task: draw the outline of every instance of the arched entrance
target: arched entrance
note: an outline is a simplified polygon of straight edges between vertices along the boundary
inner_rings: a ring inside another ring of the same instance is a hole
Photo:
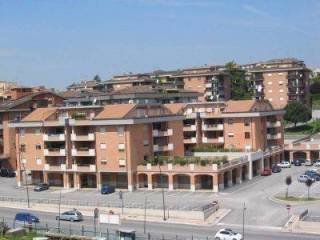
[[[190,176],[185,174],[178,174],[173,176],[173,188],[176,189],[190,189]]]
[[[210,175],[197,175],[196,177],[195,175],[196,189],[203,190],[212,190],[213,188],[213,177]]]
[[[168,176],[165,174],[153,174],[152,177],[152,186],[154,189],[157,188],[168,188]]]
[[[141,188],[147,188],[148,186],[148,178],[147,174],[142,173],[138,175],[138,187]]]

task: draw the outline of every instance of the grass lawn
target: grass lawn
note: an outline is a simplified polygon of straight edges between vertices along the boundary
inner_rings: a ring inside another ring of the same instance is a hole
[[[306,197],[300,197],[288,196],[288,198],[286,198],[283,196],[277,196],[274,198],[280,199],[278,200],[289,201],[297,202],[300,201],[313,201],[320,200],[319,198],[315,198],[311,197],[309,199]]]

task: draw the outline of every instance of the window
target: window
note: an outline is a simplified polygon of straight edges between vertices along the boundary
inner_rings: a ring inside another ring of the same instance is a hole
[[[106,144],[105,143],[101,143],[100,145],[100,149],[106,149]]]
[[[27,162],[27,160],[26,159],[22,159],[21,162],[22,164],[26,164]]]
[[[233,138],[234,137],[234,133],[228,133],[228,137]]]
[[[279,85],[283,85],[283,81],[279,81]]]
[[[272,73],[269,73],[268,76],[272,76]]]
[[[19,132],[19,134],[22,138],[25,134],[25,129],[23,128],[21,128]]]
[[[144,146],[148,146],[149,144],[149,140],[144,140],[143,144],[144,142]]]
[[[41,165],[42,163],[42,162],[41,158],[37,157],[36,158],[36,163],[37,165]]]
[[[35,134],[38,135],[41,133],[40,128],[36,128],[35,130]]]
[[[125,146],[122,142],[121,144],[118,144],[118,151],[120,152],[124,152],[125,148]]]
[[[245,132],[245,139],[250,139],[250,132]]]
[[[244,122],[245,127],[246,126],[250,126],[250,119],[245,119]]]
[[[279,92],[283,92],[283,89],[280,89]]]
[[[273,99],[271,98],[269,98],[269,100],[271,103]]]
[[[100,127],[100,133],[104,134],[106,132],[106,128],[104,127]]]
[[[118,127],[117,126],[117,131],[119,136],[123,136],[124,132],[124,127],[122,126]]]
[[[281,73],[278,73],[278,75],[283,75],[282,71]]]
[[[280,97],[280,101],[283,101],[285,99],[282,97]]]
[[[269,80],[268,85],[272,85],[272,82],[270,81]]]
[[[231,118],[228,119],[228,124],[231,125],[233,124],[233,119]]]
[[[26,145],[25,144],[21,144],[20,147],[20,152],[26,152]]]
[[[269,93],[273,93],[272,92],[271,88],[270,90],[268,90]]]
[[[101,160],[101,164],[104,165],[108,164],[107,163],[107,160]]]
[[[35,148],[36,146],[36,150],[41,150],[41,144],[36,144]]]
[[[119,167],[125,167],[126,165],[126,160],[122,159],[119,159]]]

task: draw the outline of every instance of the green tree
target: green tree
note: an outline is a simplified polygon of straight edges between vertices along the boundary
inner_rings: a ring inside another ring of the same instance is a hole
[[[229,62],[228,61],[225,65],[226,73],[228,73],[230,77],[231,83],[231,99],[234,100],[247,100],[252,99],[252,90],[250,86],[248,81],[245,78],[245,71],[240,68],[240,66],[233,61]]]
[[[317,77],[314,77],[310,79],[312,83],[319,82],[320,82],[320,76],[315,76]]]
[[[99,75],[98,74],[94,76],[93,80],[99,82],[101,81],[101,79]]]
[[[312,134],[320,132],[320,120],[316,120],[312,121],[309,125],[311,126],[311,130]]]
[[[286,112],[284,116],[284,118],[285,120],[294,124],[295,127],[297,123],[301,123],[302,122],[304,123],[310,120],[311,118],[311,111],[309,107],[298,101],[292,101],[294,102],[290,102],[285,108]]]
[[[285,198],[288,198],[289,188],[289,187],[292,183],[292,177],[291,176],[287,176],[285,180],[285,182],[287,186],[286,194]]]

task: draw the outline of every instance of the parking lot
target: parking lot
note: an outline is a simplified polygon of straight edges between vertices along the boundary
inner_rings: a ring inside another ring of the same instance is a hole
[[[288,194],[302,196],[308,193],[304,183],[297,182],[297,176],[304,173],[305,169],[311,168],[303,166],[295,167],[293,165],[291,169],[284,169],[279,173],[275,173],[270,176],[262,177],[263,176],[256,177],[252,180],[235,186],[218,193],[204,192],[175,191],[171,192],[165,191],[165,208],[191,210],[198,209],[214,200],[219,200],[220,207],[233,210],[221,221],[227,224],[242,225],[242,219],[243,207],[245,202],[245,220],[247,225],[256,225],[268,227],[282,227],[288,219],[288,212],[284,203],[283,204],[272,200],[272,196],[279,194],[285,194],[286,189],[285,180],[286,176],[291,175],[293,181]],[[62,201],[81,202],[86,205],[119,207],[122,205],[118,192],[108,195],[102,195],[96,190],[85,190],[61,189]],[[123,192],[124,205],[127,207],[136,207],[143,208],[146,197],[147,199],[147,208],[162,208],[162,191],[136,191],[134,192]],[[0,196],[6,196],[26,199],[26,188],[16,188],[15,179],[4,178],[0,178]],[[60,189],[56,188],[52,188],[43,192],[34,192],[32,186],[30,186],[30,199],[42,199],[59,200]],[[292,205],[291,213],[298,212],[308,207],[310,211],[315,215],[320,215],[320,211],[316,204],[302,203]],[[320,197],[320,182],[315,182],[310,190],[310,196],[315,197]]]

